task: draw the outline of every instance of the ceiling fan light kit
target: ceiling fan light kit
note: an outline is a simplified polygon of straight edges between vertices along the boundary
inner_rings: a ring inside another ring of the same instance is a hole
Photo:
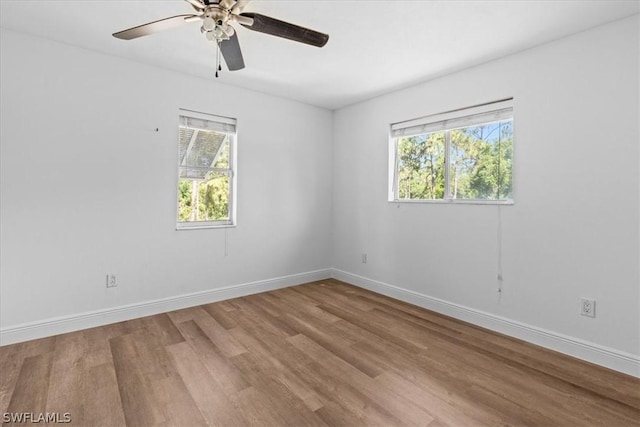
[[[245,28],[255,31],[321,48],[328,42],[329,36],[323,33],[256,13],[244,13],[243,10],[250,0],[184,0],[193,7],[195,13],[188,15],[179,15],[155,21],[114,33],[114,37],[124,40],[130,40],[181,26],[193,22],[201,22],[201,31],[209,41],[215,42],[217,47],[216,62],[216,78],[221,69],[220,62],[220,54],[224,59],[229,70],[234,71],[245,68],[244,61],[236,30],[230,23],[236,23]]]

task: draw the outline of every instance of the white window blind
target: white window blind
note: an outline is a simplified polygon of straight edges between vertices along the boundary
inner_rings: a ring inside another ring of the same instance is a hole
[[[434,201],[513,204],[512,192],[513,160],[513,97],[391,124],[389,143],[389,201]]]
[[[204,114],[189,110],[180,109],[180,126],[206,131],[214,131],[229,134],[236,134],[236,119],[220,116]]]
[[[391,135],[393,138],[410,136],[455,129],[478,125],[486,123],[496,122],[509,119],[513,117],[513,98],[503,100],[433,115],[427,116],[412,120],[391,124]]]
[[[202,113],[190,110],[180,109],[178,137],[177,230],[229,226],[235,225],[236,176],[235,172],[236,160],[236,120],[232,118]]]

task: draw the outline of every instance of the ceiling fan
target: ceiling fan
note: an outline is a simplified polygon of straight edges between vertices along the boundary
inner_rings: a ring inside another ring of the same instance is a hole
[[[245,65],[236,30],[230,23],[236,23],[246,28],[263,33],[318,47],[323,47],[329,39],[328,35],[313,30],[256,13],[242,12],[250,0],[186,0],[193,8],[196,13],[175,16],[155,21],[114,33],[113,36],[119,39],[129,40],[152,34],[193,22],[201,22],[201,31],[209,41],[215,42],[218,47],[217,51],[216,78],[221,70],[220,61],[220,54],[222,54],[229,70],[233,71],[243,69]]]

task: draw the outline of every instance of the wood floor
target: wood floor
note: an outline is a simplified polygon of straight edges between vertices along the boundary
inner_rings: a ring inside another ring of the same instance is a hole
[[[451,426],[508,425],[555,426],[640,426],[640,380],[466,324],[332,279],[14,345],[0,347],[0,413],[70,413],[72,425],[95,426],[247,426],[348,426],[371,425]]]

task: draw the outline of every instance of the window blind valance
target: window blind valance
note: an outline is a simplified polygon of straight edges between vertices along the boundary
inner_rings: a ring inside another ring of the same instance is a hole
[[[201,113],[189,110],[180,109],[180,126],[192,129],[195,129],[207,131],[214,131],[229,134],[236,134],[236,120],[231,118]]]
[[[392,124],[391,127],[391,136],[395,138],[400,137],[417,135],[473,126],[505,120],[513,118],[513,98],[503,100],[438,114]]]

